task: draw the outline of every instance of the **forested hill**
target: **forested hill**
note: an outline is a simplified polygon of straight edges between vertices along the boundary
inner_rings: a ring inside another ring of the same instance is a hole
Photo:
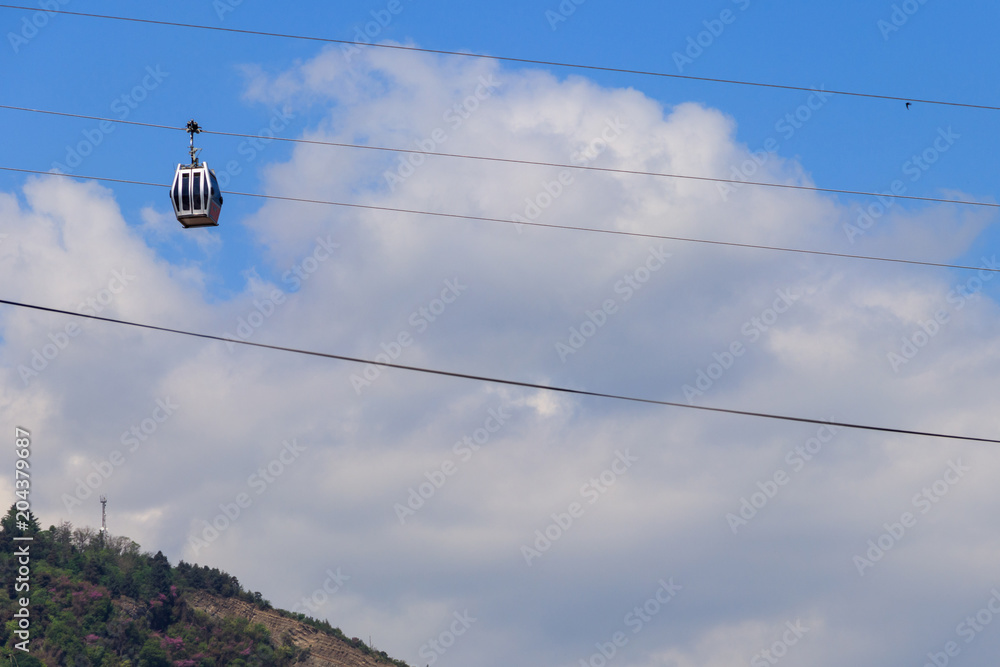
[[[181,562],[172,567],[163,553],[141,553],[139,545],[125,537],[103,536],[91,529],[74,529],[68,522],[42,531],[33,515],[25,531],[15,527],[16,510],[12,507],[0,522],[0,578],[5,584],[0,595],[0,665],[52,665],[110,667],[257,667],[295,665],[366,667],[378,665],[405,667],[407,663],[392,659],[356,638],[350,639],[327,622],[273,608],[260,594],[243,588],[237,578],[219,570]],[[19,631],[27,621],[30,635],[27,654],[16,647],[24,640]],[[28,578],[18,571],[25,558],[30,561]],[[32,541],[15,541],[14,536],[32,536]]]

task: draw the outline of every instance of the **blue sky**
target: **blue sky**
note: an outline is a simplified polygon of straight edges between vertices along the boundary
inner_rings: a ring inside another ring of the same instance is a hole
[[[57,351],[68,317],[0,309],[0,415],[37,433],[35,510],[45,523],[98,521],[97,493],[109,495],[110,528],[170,557],[222,567],[281,607],[299,606],[413,664],[595,665],[618,631],[625,634],[608,663],[631,667],[760,664],[766,649],[786,664],[918,665],[956,641],[955,665],[989,665],[1000,641],[989,623],[971,634],[963,619],[987,607],[995,585],[996,449],[984,446],[633,405],[330,362],[85,322]],[[994,274],[508,226],[227,196],[218,229],[182,230],[169,209],[166,187],[188,147],[183,132],[121,125],[106,134],[95,121],[0,109],[7,124],[0,166],[47,171],[85,145],[74,174],[162,183],[160,188],[0,173],[0,284],[5,298],[78,311],[91,299],[111,317],[418,366],[697,404],[988,437],[997,433],[992,396],[1000,355]],[[411,148],[434,137],[441,151],[564,163],[581,156],[595,166],[726,178],[757,155],[754,180],[882,193],[898,182],[911,196],[995,202],[1000,147],[993,110],[874,99],[366,48],[347,59],[340,45],[0,9],[0,104],[181,127],[193,117],[207,130],[255,134],[270,125],[283,137]],[[351,40],[368,26],[376,41],[435,49],[996,106],[996,6],[985,2],[699,3],[427,3],[416,0],[349,3],[180,2],[151,6],[66,0],[65,10]],[[901,200],[852,233],[871,198],[745,186],[723,198],[716,184],[433,158],[393,185],[397,154],[203,135],[201,157],[225,178],[224,189],[509,219],[550,195],[538,222],[975,265],[997,253],[996,209]],[[499,81],[460,122],[447,114],[485,81]],[[88,490],[81,482],[118,450],[126,461]],[[465,612],[476,619],[446,650],[434,643]],[[233,521],[221,515],[242,493],[251,501]],[[322,588],[338,569],[349,577],[333,595]],[[891,546],[878,559],[865,555],[880,539]],[[19,39],[26,16],[45,25]],[[648,603],[646,621],[629,612]]]
[[[219,4],[195,2],[147,10],[143,18],[349,39],[367,27],[377,38],[433,48],[693,75],[995,105],[982,73],[997,56],[993,42],[969,37],[992,9],[975,3],[953,8],[926,2],[896,31],[878,25],[893,19],[893,4],[769,5],[755,2],[677,3],[667,6],[638,5],[625,11],[591,2],[564,6],[517,2],[495,7],[464,3],[438,3],[432,8],[410,0],[400,0],[400,14],[388,14],[388,3],[304,6],[294,11],[255,2]],[[27,44],[7,37],[4,69],[8,90],[16,93],[16,105],[110,117],[141,121],[177,126],[194,116],[205,128],[254,133],[269,122],[273,109],[244,101],[242,67],[251,62],[274,71],[316,53],[317,43],[55,15]],[[774,126],[807,99],[800,92],[554,68],[555,76],[583,75],[603,85],[635,88],[665,104],[695,100],[736,117],[736,139],[757,151],[768,137],[780,138],[781,154],[799,158],[819,186],[885,191],[908,158],[926,148],[941,127],[953,127],[962,138],[933,171],[907,187],[907,194],[938,197],[944,189],[960,187],[984,197],[992,192],[999,140],[988,129],[994,112],[919,105],[904,114],[902,104],[836,96],[787,141]],[[121,126],[88,156],[77,172],[155,182],[168,180],[161,165],[183,159],[183,138],[164,131]],[[11,155],[31,157],[31,168],[44,169],[65,161],[68,152],[96,128],[95,122],[7,112],[13,131],[8,139]],[[200,141],[209,164],[245,158],[237,138],[206,137]],[[119,188],[122,204],[135,210],[157,198],[148,188]],[[147,76],[147,66],[166,74],[144,100],[128,100]],[[241,263],[229,255],[222,277],[226,288],[238,289]],[[713,23],[724,28],[700,54],[689,45]],[[270,145],[256,166],[287,156],[287,146]],[[24,13],[6,9],[9,32],[22,33]],[[252,191],[259,183],[252,167],[232,183]],[[76,8],[67,3],[65,9],[124,15],[112,4]],[[290,136],[309,125],[310,116],[298,112],[288,129]],[[256,203],[230,199],[229,210],[250,211]],[[372,30],[379,13],[392,21]],[[252,244],[243,242],[237,255],[253,253]],[[678,61],[675,54],[695,55],[691,62]],[[20,176],[3,174],[6,183],[17,183]],[[726,10],[730,24],[717,22]]]

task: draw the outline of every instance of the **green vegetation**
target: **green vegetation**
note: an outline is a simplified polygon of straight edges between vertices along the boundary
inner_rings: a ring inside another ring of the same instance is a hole
[[[0,521],[0,605],[0,665],[8,665],[12,654],[19,666],[54,665],[108,667],[263,667],[293,665],[309,653],[295,647],[288,636],[276,641],[262,624],[251,624],[244,618],[215,619],[187,605],[185,592],[199,589],[220,597],[238,599],[264,610],[273,609],[260,593],[245,591],[236,578],[220,570],[181,562],[173,568],[162,553],[140,553],[139,545],[125,537],[105,536],[91,529],[74,529],[68,522],[42,531],[33,516],[28,530],[15,530],[16,511],[13,506]],[[406,663],[389,659],[383,652],[374,651],[359,640],[348,639],[329,623],[278,610],[281,614],[338,637],[379,660],[404,667]],[[16,650],[18,622],[14,615],[22,597],[30,597],[30,654]],[[18,567],[17,548],[30,544],[30,592],[15,590]],[[32,542],[14,542],[13,535],[32,535]]]

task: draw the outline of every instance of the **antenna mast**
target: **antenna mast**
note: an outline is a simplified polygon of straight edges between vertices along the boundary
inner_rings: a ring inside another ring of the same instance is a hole
[[[100,500],[102,507],[102,523],[100,535],[101,541],[101,545],[103,548],[104,544],[105,536],[107,531],[106,524],[106,509],[107,499],[105,495],[100,496]]]

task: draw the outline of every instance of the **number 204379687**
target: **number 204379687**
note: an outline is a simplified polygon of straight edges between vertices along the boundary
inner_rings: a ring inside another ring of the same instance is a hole
[[[15,427],[15,452],[17,457],[15,461],[15,494],[18,499],[16,503],[17,520],[30,521],[29,515],[30,505],[29,501],[30,485],[29,461],[31,444],[29,431],[20,427]]]

